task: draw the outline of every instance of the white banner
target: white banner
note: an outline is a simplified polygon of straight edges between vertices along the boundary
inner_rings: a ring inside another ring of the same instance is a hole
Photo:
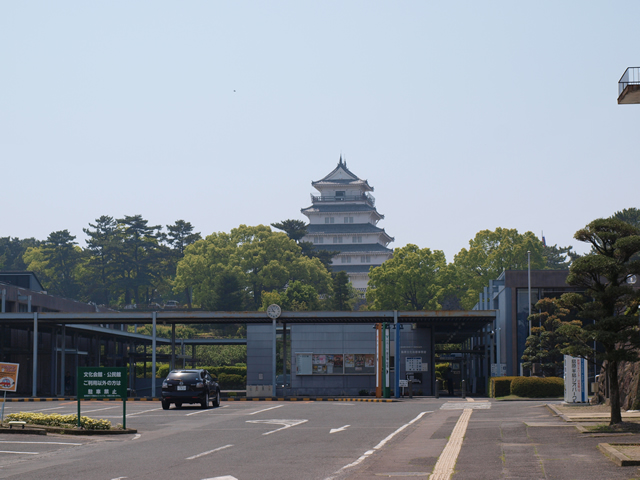
[[[585,359],[573,357],[566,355],[564,357],[564,401],[568,403],[584,403],[588,402],[588,386],[587,382],[588,368],[587,362]]]

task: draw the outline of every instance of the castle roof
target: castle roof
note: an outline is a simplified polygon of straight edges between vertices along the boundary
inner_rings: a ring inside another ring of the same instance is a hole
[[[369,185],[367,180],[362,180],[350,171],[347,167],[346,161],[343,161],[342,156],[340,156],[339,162],[334,170],[320,180],[311,182],[313,187],[323,186],[348,185],[362,187],[364,191],[373,191],[374,189]]]

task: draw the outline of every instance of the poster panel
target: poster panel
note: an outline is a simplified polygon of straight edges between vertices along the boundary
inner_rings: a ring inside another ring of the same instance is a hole
[[[585,359],[573,357],[566,355],[564,357],[564,400],[568,403],[584,403],[588,402],[587,381],[587,362]]]
[[[18,379],[19,364],[13,363],[0,363],[0,391],[11,392],[16,392]]]
[[[312,375],[312,353],[296,353],[296,375]]]
[[[127,386],[128,384],[126,367],[78,367],[78,400],[103,399],[127,399]]]

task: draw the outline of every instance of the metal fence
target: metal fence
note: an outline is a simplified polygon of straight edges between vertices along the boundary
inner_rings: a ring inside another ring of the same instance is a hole
[[[619,81],[619,97],[625,89],[628,85],[640,85],[640,67],[628,67],[622,76]]]

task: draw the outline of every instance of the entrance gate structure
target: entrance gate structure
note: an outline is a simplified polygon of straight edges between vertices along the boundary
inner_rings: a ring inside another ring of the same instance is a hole
[[[381,355],[377,347],[375,325],[386,324],[389,330],[389,341],[391,390],[399,397],[399,381],[411,373],[421,382],[414,390],[422,390],[423,395],[434,395],[435,382],[436,344],[460,344],[463,368],[461,375],[471,385],[479,385],[478,393],[482,393],[494,359],[493,328],[495,311],[441,311],[283,312],[276,318],[270,318],[266,312],[225,312],[175,311],[100,313],[37,312],[33,313],[0,313],[0,326],[4,335],[18,332],[29,339],[29,352],[20,352],[2,342],[1,361],[12,361],[16,356],[22,359],[20,372],[22,385],[32,385],[31,396],[36,397],[42,385],[60,385],[59,395],[64,396],[64,374],[68,356],[79,352],[68,352],[67,343],[71,335],[90,335],[98,340],[109,337],[117,339],[126,351],[119,358],[128,365],[113,365],[111,356],[92,351],[82,352],[93,366],[135,366],[137,345],[147,345],[151,351],[151,398],[158,394],[155,380],[158,344],[171,345],[171,356],[162,358],[175,366],[177,346],[205,344],[247,344],[247,389],[264,396],[289,395],[348,395],[375,388],[377,375],[371,372],[371,360],[377,365]],[[226,340],[204,339],[175,339],[176,324],[247,324],[247,338]],[[277,345],[280,336],[283,347],[283,361],[282,386],[278,386],[276,365]],[[52,346],[50,361],[38,361],[45,331]],[[142,335],[128,331],[127,325],[152,325],[152,335]],[[172,326],[171,340],[156,337],[156,328],[159,324]],[[416,365],[418,357],[422,366],[421,372],[408,372],[407,365]],[[88,351],[96,345],[89,342]],[[287,370],[290,362],[293,371]]]

